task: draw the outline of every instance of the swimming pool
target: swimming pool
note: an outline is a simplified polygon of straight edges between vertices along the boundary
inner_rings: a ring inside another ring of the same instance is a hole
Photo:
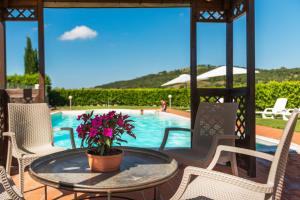
[[[166,127],[177,127],[190,128],[190,120],[186,118],[177,116],[172,114],[152,111],[144,111],[144,115],[140,115],[139,111],[129,110],[117,110],[125,114],[129,114],[134,122],[135,128],[133,132],[136,134],[136,139],[130,137],[125,134],[123,138],[129,142],[123,145],[129,146],[151,148],[158,148],[162,142],[164,131]],[[65,127],[72,127],[75,131],[80,122],[76,120],[77,115],[84,113],[83,111],[76,111],[70,112],[66,111],[52,114],[52,124],[54,128]],[[173,131],[169,136],[168,141],[166,145],[168,147],[190,147],[190,132],[179,132]],[[69,133],[65,131],[54,132],[54,142],[56,146],[68,148],[71,146]],[[80,145],[80,140],[77,136],[77,133],[75,133],[75,138],[76,146],[79,147]],[[109,110],[96,110],[95,113],[103,113]]]
[[[182,117],[168,113],[157,112],[152,110],[148,110],[144,111],[144,115],[140,115],[140,112],[137,110],[117,110],[117,112],[121,112],[124,114],[129,114],[134,122],[135,127],[134,132],[138,138],[134,139],[124,134],[124,139],[128,141],[128,143],[123,145],[136,147],[153,148],[158,148],[162,142],[164,131],[166,127],[175,127],[190,128],[190,119]],[[84,113],[84,111],[65,111],[52,114],[52,124],[54,128],[65,127],[72,127],[75,131],[77,126],[78,126],[80,122],[76,120],[77,115]],[[190,132],[172,131],[169,136],[168,143],[167,141],[166,147],[190,147]],[[65,131],[54,132],[54,141],[55,145],[66,148],[70,148],[71,146],[69,133]],[[276,145],[273,143],[265,143],[261,140],[257,140],[262,142],[255,144],[258,151],[270,152],[274,152],[276,149]],[[75,138],[76,146],[79,147],[80,145],[80,140],[77,136],[77,133],[75,132]],[[99,114],[108,112],[110,110],[95,110],[94,113]]]

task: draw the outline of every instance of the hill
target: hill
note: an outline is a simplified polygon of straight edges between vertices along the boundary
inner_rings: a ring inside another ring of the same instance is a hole
[[[143,76],[130,80],[118,81],[101,85],[95,88],[160,88],[162,84],[168,81],[177,77],[182,74],[189,74],[190,72],[189,68],[183,68],[178,70],[168,71],[163,71],[156,74],[151,74]],[[300,80],[300,68],[290,68],[290,69],[282,67],[277,69],[258,69],[259,73],[256,76],[256,82],[262,82],[264,83],[272,81],[278,81],[278,82],[291,80]],[[204,81],[200,81],[201,87],[214,86],[218,86],[217,87],[225,85],[225,77],[218,77],[216,78],[212,78]],[[234,75],[234,85],[245,85],[246,81],[246,75]],[[201,74],[212,69],[216,68],[216,66],[206,65],[199,65],[197,69],[197,74]]]

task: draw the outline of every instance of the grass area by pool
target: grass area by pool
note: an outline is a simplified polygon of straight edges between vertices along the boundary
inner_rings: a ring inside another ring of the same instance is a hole
[[[280,129],[284,129],[284,128],[286,124],[288,122],[281,119],[268,119],[256,118],[256,124],[259,125],[275,128]],[[299,119],[295,128],[295,131],[299,133],[300,133],[300,121]]]

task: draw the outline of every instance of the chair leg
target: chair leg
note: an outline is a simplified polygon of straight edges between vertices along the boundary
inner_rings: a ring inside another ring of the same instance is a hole
[[[7,155],[6,166],[6,170],[9,175],[10,175],[11,171],[12,154],[12,148],[10,140],[8,143]]]
[[[45,200],[47,200],[47,184],[46,186],[45,184],[44,189]]]
[[[20,188],[22,195],[24,192],[24,166],[23,161],[19,159],[18,161],[19,163],[19,182]]]
[[[236,154],[234,153],[232,153],[231,158],[231,165],[232,173],[233,175],[238,176],[238,169],[237,165]]]

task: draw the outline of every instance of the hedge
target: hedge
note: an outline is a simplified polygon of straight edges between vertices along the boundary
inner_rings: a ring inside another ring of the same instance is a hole
[[[8,87],[11,88],[28,88],[28,87],[32,88],[34,85],[39,83],[39,74],[29,74],[21,75],[13,74],[15,75],[10,75],[7,77]],[[51,81],[49,77],[50,76],[46,76],[46,85],[50,87],[51,85]]]
[[[63,106],[68,104],[68,96],[73,96],[73,105],[78,105],[82,106],[91,105],[101,105],[109,103],[111,105],[124,105],[143,106],[147,106],[160,105],[161,98],[168,100],[168,95],[171,94],[172,96],[172,105],[176,106],[187,107],[189,106],[189,90],[185,89],[155,89],[150,88],[146,89],[56,89],[52,90],[49,94],[49,100],[51,105],[56,106]]]
[[[111,105],[122,105],[147,106],[160,105],[160,98],[167,100],[170,93],[172,96],[172,105],[182,107],[189,107],[190,98],[190,93],[188,89],[156,89],[148,88],[146,89],[54,89],[49,93],[50,104],[54,106],[63,106],[68,105],[68,96],[73,96],[73,105],[85,106],[96,105],[101,105],[109,103]],[[267,107],[273,107],[274,104],[277,98],[284,97],[288,98],[288,108],[300,108],[300,81],[286,81],[284,82],[280,82],[258,83],[256,86],[256,110],[262,110]]]
[[[258,83],[256,86],[256,106],[257,110],[263,110],[264,108],[273,107],[277,98],[279,98],[283,97],[288,99],[288,103],[287,108],[300,108],[300,81],[289,81],[279,82],[271,81],[273,82],[265,83]]]

